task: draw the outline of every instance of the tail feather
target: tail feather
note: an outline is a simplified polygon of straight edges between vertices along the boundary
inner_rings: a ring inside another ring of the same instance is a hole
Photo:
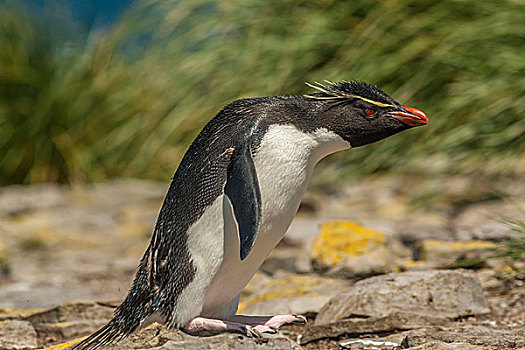
[[[119,328],[114,320],[111,320],[110,322],[82,341],[71,348],[71,350],[94,350],[106,345],[113,343],[120,340],[128,335],[122,332]]]

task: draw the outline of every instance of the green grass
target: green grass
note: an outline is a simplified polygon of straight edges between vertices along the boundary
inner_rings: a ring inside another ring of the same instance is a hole
[[[27,10],[7,4],[0,7],[0,184],[18,183],[99,181],[109,177],[130,176],[166,181],[171,176],[183,153],[200,129],[223,105],[238,98],[312,92],[303,82],[308,81],[360,79],[376,84],[400,102],[423,109],[431,119],[428,126],[409,131],[376,144],[330,157],[316,175],[316,182],[322,184],[358,175],[389,171],[408,173],[480,173],[495,177],[524,171],[522,155],[525,151],[525,86],[524,3],[519,1],[408,1],[388,0],[377,3],[363,0],[306,2],[274,0],[220,1],[143,0],[128,12],[110,31],[87,33],[66,20],[38,20]]]
[[[525,222],[513,220],[508,222],[512,229],[519,234],[519,238],[505,242],[504,245],[504,251],[501,255],[501,257],[506,257],[510,258],[514,261],[525,261]],[[525,267],[521,266],[523,267],[517,269],[518,272],[523,273],[525,272]]]

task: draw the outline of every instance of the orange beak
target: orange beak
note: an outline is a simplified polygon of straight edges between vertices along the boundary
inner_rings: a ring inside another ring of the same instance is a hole
[[[418,109],[406,106],[401,106],[409,113],[398,111],[390,112],[389,115],[393,117],[410,126],[420,126],[428,124],[428,118],[425,113]]]

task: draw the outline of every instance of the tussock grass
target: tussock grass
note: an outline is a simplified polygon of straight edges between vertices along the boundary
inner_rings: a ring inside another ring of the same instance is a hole
[[[525,150],[525,23],[523,19],[525,4],[519,1],[460,0],[443,2],[421,0],[372,2],[363,0],[308,2],[267,0],[227,1],[141,0],[108,31],[86,32],[66,20],[58,21],[51,15],[42,20],[7,1],[0,8],[0,184],[14,183],[98,181],[108,177],[129,176],[166,180],[171,176],[184,151],[201,127],[225,104],[236,98],[310,92],[304,81],[356,79],[375,83],[400,102],[423,109],[431,119],[429,125],[364,148],[331,157],[317,174],[317,183],[329,183],[335,179],[381,171],[433,173],[481,172],[490,175],[511,174],[524,169],[522,155]]]

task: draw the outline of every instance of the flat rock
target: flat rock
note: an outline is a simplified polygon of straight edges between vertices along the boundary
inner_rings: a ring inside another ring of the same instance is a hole
[[[211,349],[246,350],[267,350],[271,349],[280,350],[300,350],[301,348],[298,344],[286,337],[258,338],[248,338],[244,336],[232,334],[224,334],[211,337],[194,337],[183,334],[183,340],[175,341],[170,341],[159,347],[154,348],[151,350],[190,350]]]
[[[54,323],[67,322],[81,320],[104,320],[108,321],[113,315],[114,308],[112,307],[104,306],[95,302],[77,302],[75,303],[65,303],[56,307],[50,308],[43,311],[32,314],[26,317],[26,319],[34,323]]]
[[[17,319],[22,320],[30,316],[46,311],[47,309],[42,308],[36,309],[11,309],[5,308],[7,309],[0,309],[0,321],[10,319]]]
[[[419,346],[411,347],[406,349],[415,350],[488,350],[492,350],[495,348],[476,345],[467,344],[462,342],[447,343],[439,341],[432,341]]]
[[[180,341],[184,340],[183,334],[185,333],[178,330],[171,330],[159,324],[154,324],[139,331],[133,334],[121,341],[108,346],[104,349],[111,350],[120,350],[143,349],[160,348],[168,342],[173,341]]]
[[[177,330],[171,330],[159,324],[154,324],[126,338],[121,341],[104,347],[107,350],[141,350],[145,349],[158,350],[189,350],[212,349],[228,349],[232,350],[239,349],[249,349],[247,350],[265,349],[301,350],[300,346],[288,338],[277,336],[270,338],[260,338],[258,339],[250,338],[237,334],[224,334],[207,337],[194,337]],[[58,344],[45,350],[60,349],[78,343],[79,339],[62,344]]]
[[[19,350],[34,349],[38,346],[37,341],[37,333],[30,322],[21,320],[5,320],[0,322],[0,350]]]
[[[358,282],[353,286],[332,298],[319,312],[315,321],[316,325],[332,323],[344,318],[356,315],[367,317],[382,317],[396,311],[454,319],[462,316],[484,314],[491,312],[484,296],[480,283],[474,272],[467,270],[431,270],[429,271],[413,271],[401,273],[394,273],[369,278]]]
[[[490,348],[516,349],[525,347],[525,328],[513,330],[496,330],[481,326],[463,326],[465,327],[443,328],[439,327],[425,328],[411,331],[402,342],[402,347],[407,348],[423,348],[429,343],[439,342],[447,344],[461,343],[481,347],[481,349]],[[468,350],[472,347],[464,347]],[[435,349],[441,349],[440,346]]]
[[[42,344],[50,344],[91,334],[106,324],[107,320],[93,320],[89,321],[76,321],[52,323],[38,323],[32,324],[37,332],[39,341]]]
[[[436,317],[429,315],[424,315],[407,312],[394,312],[382,317],[358,318],[340,320],[333,323],[308,326],[305,331],[300,337],[300,344],[306,344],[316,340],[327,338],[339,338],[343,336],[355,336],[363,334],[382,333],[406,330],[428,326],[444,325],[450,322],[445,318]]]
[[[253,280],[248,285],[246,289],[241,296],[239,307],[239,312],[247,315],[282,314],[286,313],[299,314],[317,313],[322,306],[334,296],[349,286],[350,282],[331,278],[312,275],[303,275],[289,274],[277,279],[270,279],[257,274]]]
[[[381,338],[362,338],[358,339],[352,339],[343,341],[339,343],[340,349],[349,350],[371,349],[378,350],[395,350],[399,348],[400,342],[395,342],[389,339]]]

